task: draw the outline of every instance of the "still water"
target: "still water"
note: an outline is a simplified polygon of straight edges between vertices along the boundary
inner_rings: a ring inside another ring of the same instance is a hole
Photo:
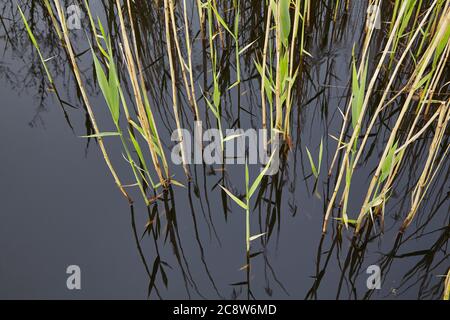
[[[50,31],[39,1],[28,2],[36,6],[26,7],[27,17],[35,19],[34,29],[47,57],[53,57],[52,68],[60,94],[71,106],[65,106],[67,119],[54,95],[48,89],[38,60],[14,5],[2,1],[2,24],[0,28],[0,94],[1,100],[0,137],[0,299],[52,298],[73,299],[155,299],[192,298],[247,299],[246,282],[250,281],[251,297],[258,299],[437,299],[442,295],[443,277],[448,267],[449,205],[448,160],[423,203],[417,219],[402,237],[398,237],[398,230],[409,207],[408,185],[415,175],[421,158],[417,157],[399,178],[398,187],[387,207],[384,233],[380,232],[378,225],[360,241],[352,240],[352,230],[347,230],[334,221],[325,235],[320,234],[323,218],[334,177],[328,178],[325,165],[329,165],[337,143],[328,134],[338,135],[342,119],[336,108],[345,108],[352,46],[361,39],[364,9],[356,2],[351,8],[342,32],[326,24],[328,14],[319,8],[314,26],[322,25],[309,38],[307,48],[314,58],[308,58],[301,98],[296,103],[293,119],[293,145],[277,176],[262,183],[267,193],[252,199],[251,233],[267,232],[270,236],[252,242],[252,267],[249,280],[241,269],[245,264],[245,212],[227,199],[217,186],[225,180],[236,195],[244,192],[244,166],[231,166],[224,172],[210,166],[192,165],[193,179],[188,183],[180,166],[171,168],[174,176],[185,188],[175,186],[147,209],[134,191],[135,204],[131,208],[115,186],[95,141],[79,137],[89,132],[89,124],[65,54]],[[158,108],[157,122],[163,124],[161,135],[168,153],[174,144],[169,138],[175,124],[168,114],[170,95],[167,71],[157,63],[160,49],[149,40],[147,51],[151,102]],[[238,91],[230,91],[224,99],[230,111],[226,118],[227,127],[233,127],[240,104],[239,123],[242,128],[258,127],[259,82],[254,68],[243,69],[243,82]],[[85,52],[89,47],[84,31],[74,31],[83,73],[90,85],[88,89],[99,123],[111,126],[105,103],[94,82],[91,57]],[[352,183],[352,197],[358,201],[364,196],[369,177],[376,165],[376,159],[368,158]],[[322,137],[325,142],[325,163],[316,185],[305,152],[305,145],[316,154]],[[108,143],[115,165],[125,180],[133,181],[118,142],[112,138]],[[194,64],[201,83],[210,81],[201,53],[201,39],[194,41]],[[381,266],[382,283],[380,290],[367,290],[367,268],[372,265]],[[68,290],[66,269],[70,264],[81,267],[81,290]],[[242,43],[249,43],[265,20],[261,18],[248,24],[242,36]],[[157,236],[144,232],[150,219],[158,228]],[[95,13],[106,19],[102,4],[95,2]],[[250,175],[255,178],[260,168],[251,165]],[[358,204],[350,203],[350,212],[358,210]],[[152,38],[158,38],[161,31],[155,28]],[[374,143],[375,154],[383,152]]]

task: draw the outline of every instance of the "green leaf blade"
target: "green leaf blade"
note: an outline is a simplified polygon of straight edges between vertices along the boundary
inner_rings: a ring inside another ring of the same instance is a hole
[[[234,194],[224,187],[220,185],[219,185],[227,194],[232,200],[245,210],[249,209],[248,208],[246,204],[241,200],[234,195]]]

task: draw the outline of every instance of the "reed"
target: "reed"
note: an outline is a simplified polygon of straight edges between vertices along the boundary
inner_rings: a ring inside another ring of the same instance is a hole
[[[318,161],[317,166],[316,166],[312,156],[308,148],[306,147],[307,154],[310,164],[312,172],[312,173],[317,180],[319,178],[322,160],[323,154],[323,140],[322,138],[319,147]]]
[[[104,29],[99,20],[100,29],[102,33],[102,37],[106,45],[106,51],[98,41],[99,47],[107,60],[108,70],[109,75],[107,77],[92,47],[91,48],[96,73],[98,81],[100,87],[111,114],[112,119],[116,128],[116,132],[101,133],[93,136],[87,136],[97,138],[106,136],[117,135],[119,136],[125,153],[126,160],[130,165],[140,191],[146,204],[149,205],[149,201],[143,185],[142,180],[147,184],[145,185],[155,187],[155,185],[147,170],[145,170],[150,183],[146,180],[146,177],[142,173],[142,169],[137,165],[133,159],[129,148],[126,142],[119,122],[120,112],[120,104],[121,100],[128,119],[129,113],[126,101],[123,96],[113,55],[111,41],[110,37],[106,36]],[[138,154],[141,162],[145,164],[140,147],[134,135],[128,130],[130,139],[132,139],[135,150]]]
[[[58,26],[62,31],[62,35],[64,40],[64,44],[69,57],[70,62],[81,94],[90,118],[94,132],[98,136],[97,140],[104,159],[111,173],[118,188],[131,204],[132,200],[128,193],[123,186],[119,177],[115,170],[108,154],[101,135],[101,132],[98,127],[93,110],[89,101],[89,99],[85,89],[83,83],[73,48],[70,41],[69,34],[66,21],[65,14],[58,0],[54,0],[54,2],[59,20],[60,26]]]
[[[223,127],[240,125],[241,96],[254,94],[261,108],[260,115],[248,110],[252,122],[261,120],[261,127],[284,136],[287,146],[292,147],[291,138],[293,123],[299,133],[303,85],[312,56],[308,51],[310,32],[317,22],[314,14],[317,6],[309,0],[267,0],[259,8],[265,15],[259,23],[261,38],[245,40],[246,7],[238,0],[227,3],[210,0],[192,2],[193,12],[198,13],[200,39],[193,30],[188,10],[192,6],[185,1],[166,0],[152,4],[157,12],[163,13],[160,18],[161,67],[165,84],[160,85],[169,92],[170,102],[155,108],[152,92],[158,90],[147,78],[147,64],[141,46],[144,36],[135,11],[137,4],[129,0],[111,2],[111,12],[117,15],[117,25],[106,30],[98,17],[93,17],[87,0],[83,1],[89,20],[92,34],[91,53],[96,79],[114,126],[113,131],[101,130],[94,113],[79,66],[81,59],[75,52],[60,1],[44,0],[43,4],[66,53],[94,132],[86,137],[97,139],[104,159],[120,191],[131,202],[127,187],[137,187],[148,205],[159,188],[170,184],[183,185],[171,176],[159,130],[161,126],[176,127],[179,140],[183,139],[181,129],[195,120],[205,119],[206,126],[219,128],[221,145],[237,136],[224,137]],[[385,211],[411,149],[427,138],[425,161],[410,193],[411,205],[400,228],[403,233],[416,217],[422,202],[444,164],[449,150],[446,139],[450,118],[448,95],[443,94],[447,87],[450,28],[450,0],[399,1],[395,0],[390,18],[386,17],[385,37],[377,37],[380,33],[368,24],[364,31],[361,45],[354,45],[353,54],[349,60],[349,86],[339,130],[336,136],[337,144],[328,167],[329,178],[335,174],[324,216],[322,232],[326,232],[328,223],[337,207],[341,212],[333,218],[354,227],[357,234],[371,221],[378,219],[383,224]],[[124,159],[129,165],[135,180],[124,186],[115,170],[103,140],[110,137],[120,139]],[[317,186],[328,159],[326,141],[321,140],[317,157],[306,146],[306,155]],[[376,163],[360,204],[352,196],[355,178],[360,167],[368,163],[369,158]],[[20,7],[19,11],[29,37],[38,54],[47,79],[61,101],[47,63]],[[204,84],[198,85],[194,42],[202,40]],[[341,9],[349,12],[350,1],[337,1],[333,7],[327,8],[330,23],[337,25]],[[247,177],[245,200],[233,197],[229,190],[224,191],[246,211],[248,220],[252,190]],[[385,141],[371,138],[384,125],[389,126]],[[191,176],[185,150],[181,150],[184,171],[188,180]],[[235,92],[238,99],[237,118],[228,102]],[[159,112],[170,120],[157,123],[153,112]],[[246,248],[248,253],[250,244],[249,220],[246,223]],[[382,148],[376,158],[372,156],[374,143]],[[252,74],[256,74],[260,86],[253,90]],[[381,0],[372,0],[369,5],[381,5]],[[380,43],[381,52],[374,50]],[[382,117],[389,114],[386,124]],[[211,113],[214,121],[210,123]]]
[[[150,153],[161,185],[166,186],[170,180],[168,167],[158,134],[157,128],[149,102],[147,95],[147,91],[143,77],[142,66],[139,57],[136,58],[137,64],[137,69],[135,62],[135,57],[132,52],[131,46],[126,29],[125,22],[120,1],[116,0],[116,4],[119,20],[127,69],[131,82],[138,111],[138,118],[140,126],[133,125],[138,129],[141,129],[147,142]],[[133,39],[133,43],[135,54],[138,55],[134,26],[131,19]],[[164,169],[165,177],[163,174],[160,163],[160,158]],[[130,3],[131,2],[127,1],[128,10],[131,10]]]
[[[246,259],[246,265],[240,269],[242,270],[246,270],[247,274],[248,298],[250,297],[250,257],[251,259],[250,246],[251,242],[265,235],[265,233],[255,234],[257,235],[251,235],[250,212],[251,199],[253,195],[254,195],[266,173],[270,167],[273,158],[276,152],[280,152],[275,148],[265,167],[261,171],[254,181],[250,186],[248,165],[246,163],[245,170],[245,188],[246,192],[243,200],[233,194],[230,190],[225,187],[221,185],[220,186],[230,198],[232,200],[243,209],[245,210],[245,237]]]
[[[133,38],[131,42],[126,31],[124,15],[119,1],[116,1],[121,33],[123,42],[122,46],[125,58],[126,68],[130,78],[134,94],[134,98],[137,108],[137,122],[133,118],[129,111],[128,104],[119,80],[111,39],[106,33],[100,20],[95,24],[88,2],[84,1],[85,8],[88,15],[96,46],[91,48],[97,80],[110,112],[116,131],[112,132],[100,131],[97,126],[93,110],[89,102],[80,73],[76,56],[73,49],[63,11],[59,1],[55,0],[54,3],[59,21],[52,19],[56,32],[60,34],[74,72],[75,77],[94,128],[94,134],[84,137],[97,139],[101,150],[118,187],[131,203],[132,201],[125,188],[134,186],[138,187],[147,206],[150,202],[145,190],[150,187],[154,190],[161,186],[165,187],[170,183],[181,185],[178,181],[172,179],[169,175],[168,167],[156,125],[147,95],[147,90],[143,77],[142,66],[138,55],[135,31],[130,3],[125,4],[128,9]],[[122,143],[125,160],[131,167],[135,180],[134,184],[122,185],[108,155],[103,142],[104,137],[118,136]],[[159,179],[159,183],[154,182],[150,173],[143,150],[139,142],[141,137],[147,144],[156,173]],[[127,125],[125,131],[121,126],[120,121],[121,105]],[[100,61],[96,56],[95,48],[101,53],[101,60],[106,60],[106,74]],[[52,5],[46,0],[46,8],[54,17]],[[138,162],[133,159],[132,153],[137,154]],[[125,138],[124,132],[128,132],[128,139]],[[99,29],[101,34],[96,34]],[[100,42],[103,38],[104,45]]]
[[[256,66],[261,78],[261,93],[262,127],[267,128],[267,101],[269,104],[269,118],[270,128],[283,133],[287,140],[290,134],[292,106],[293,106],[292,95],[300,67],[299,62],[296,61],[297,53],[300,52],[300,57],[305,54],[311,56],[305,49],[306,28],[308,23],[309,9],[310,5],[308,0],[297,0],[293,1],[287,0],[270,0],[267,7],[265,32],[261,63],[255,62]],[[270,48],[274,48],[274,52],[271,52]],[[274,36],[270,37],[274,32]]]
[[[326,225],[344,176],[345,184],[341,195],[342,219],[347,222],[347,205],[352,177],[360,158],[364,152],[367,141],[380,113],[384,110],[401,94],[407,95],[393,127],[381,158],[369,185],[367,194],[363,202],[357,221],[355,232],[360,232],[365,217],[369,215],[373,220],[375,216],[380,215],[383,222],[384,209],[397,174],[400,168],[406,148],[416,141],[425,133],[427,128],[437,121],[437,129],[434,133],[424,170],[413,193],[413,202],[411,210],[402,226],[402,231],[408,226],[417,211],[418,205],[423,197],[423,193],[431,183],[434,171],[429,170],[440,166],[434,159],[438,150],[443,137],[442,132],[448,125],[447,114],[448,106],[445,101],[433,100],[434,93],[438,90],[436,85],[441,82],[444,65],[447,60],[448,40],[448,9],[443,11],[433,37],[411,73],[408,83],[403,89],[386,102],[387,97],[397,76],[407,60],[409,51],[413,50],[419,39],[430,35],[424,35],[422,31],[427,24],[434,23],[440,8],[435,0],[422,15],[417,15],[413,23],[408,23],[414,9],[420,11],[421,5],[407,1],[398,3],[393,15],[389,37],[366,89],[365,80],[367,73],[367,64],[364,51],[361,65],[359,69],[362,73],[357,72],[356,63],[353,63],[352,86],[352,98],[344,118],[344,122],[338,142],[338,146],[330,168],[330,174],[336,159],[341,150],[345,150],[341,162],[341,167],[338,171],[337,181],[326,212],[322,231],[326,232]],[[389,59],[396,55],[397,49],[407,27],[412,28],[408,33],[406,48],[400,56],[391,74],[376,108],[369,118],[366,113],[368,104],[378,76],[382,71],[382,66],[389,55]],[[406,139],[401,142],[397,134],[399,128],[405,124],[404,120],[407,112],[414,107],[416,111],[415,116],[408,129]],[[429,121],[421,128],[417,126],[422,114],[427,109],[435,110]],[[347,143],[343,139],[349,119],[351,119],[353,134]],[[360,142],[360,136],[364,118],[368,118],[368,125]],[[420,88],[418,102],[415,103],[415,97]]]
[[[415,91],[414,89],[409,91],[409,93],[398,117],[397,122],[392,131],[379,165],[373,177],[368,189],[367,194],[358,217],[358,224],[356,230],[358,232],[361,226],[362,220],[370,206],[370,200],[376,184],[382,172],[384,162],[394,144],[394,140],[396,139],[396,134],[412,100]],[[436,34],[434,40],[428,48],[419,64],[419,68],[416,73],[412,86],[412,88],[418,89],[419,84],[423,77],[428,64],[432,61],[436,48],[443,41],[448,44],[448,38],[444,37],[447,29],[450,23],[450,7],[442,16],[441,26]],[[378,195],[376,193],[372,201],[377,199]]]

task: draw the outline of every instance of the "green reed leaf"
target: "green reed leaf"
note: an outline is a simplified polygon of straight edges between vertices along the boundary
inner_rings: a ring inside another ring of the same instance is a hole
[[[261,234],[254,235],[249,238],[249,241],[253,241],[265,235],[267,233],[263,232],[265,233],[259,233]]]
[[[394,164],[394,158],[395,152],[397,148],[397,141],[390,149],[382,165],[381,170],[380,182],[383,182],[389,175]]]
[[[248,208],[246,204],[241,200],[234,195],[234,194],[224,187],[220,185],[219,185],[227,194],[232,200],[244,209],[247,210]]]
[[[272,153],[272,154],[267,163],[265,167],[260,173],[253,183],[248,193],[247,198],[250,199],[258,187],[262,179],[270,167],[272,161],[275,154],[276,151],[277,153],[277,149],[275,149]]]
[[[281,33],[281,37],[283,44],[287,45],[289,36],[291,29],[291,22],[289,9],[290,5],[290,0],[278,0],[281,2],[279,3],[280,9],[280,16],[281,30],[280,28]]]
[[[310,164],[312,172],[316,179],[318,178],[318,174],[319,175],[315,165],[311,154],[308,148],[306,146],[307,155],[309,159]]]
[[[103,132],[101,133],[89,135],[81,136],[79,137],[83,138],[100,138],[114,136],[119,136],[122,134],[119,132]]]

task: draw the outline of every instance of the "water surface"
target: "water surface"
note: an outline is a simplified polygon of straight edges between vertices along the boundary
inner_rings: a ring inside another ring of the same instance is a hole
[[[61,95],[71,106],[65,105],[66,117],[53,93],[49,91],[37,56],[31,45],[16,9],[11,3],[2,4],[0,87],[2,114],[0,118],[0,298],[37,299],[118,298],[154,299],[193,298],[247,299],[247,285],[238,284],[250,280],[252,298],[261,299],[398,299],[435,299],[441,297],[443,280],[449,264],[447,244],[449,232],[448,161],[422,204],[416,220],[401,238],[397,233],[409,206],[411,182],[420,174],[421,153],[413,154],[406,160],[410,164],[399,177],[396,190],[387,206],[384,234],[377,223],[361,240],[352,239],[353,232],[333,221],[326,235],[321,234],[323,215],[336,177],[328,178],[325,164],[316,186],[305,151],[305,145],[316,155],[321,138],[325,141],[326,166],[330,164],[337,143],[328,134],[338,135],[342,119],[337,108],[345,109],[353,44],[361,41],[365,6],[356,1],[339,24],[330,23],[330,13],[318,4],[307,47],[313,58],[307,58],[293,113],[293,145],[277,176],[263,181],[264,194],[252,200],[251,233],[268,232],[271,237],[252,243],[253,258],[250,279],[240,269],[245,263],[245,216],[243,211],[224,196],[216,184],[225,184],[237,194],[244,193],[244,166],[228,166],[225,173],[220,168],[200,165],[191,166],[193,179],[188,183],[181,167],[171,166],[171,174],[185,184],[185,188],[175,186],[147,209],[136,191],[132,191],[135,202],[131,208],[117,189],[95,141],[82,138],[90,129],[65,52],[61,48],[43,13],[40,1],[32,1],[28,7],[22,1],[27,17],[34,20],[34,29],[46,57],[53,57],[51,68]],[[162,32],[158,12],[152,12],[142,30],[154,30],[142,45],[151,102],[157,109],[156,115],[168,155],[174,143],[169,140],[175,125],[170,115],[170,79],[165,59],[159,56],[165,45],[157,44]],[[229,90],[223,100],[225,128],[236,127],[237,118],[241,128],[259,127],[260,119],[259,79],[254,67],[247,67],[242,72],[243,81],[237,90]],[[89,47],[84,31],[73,31],[80,59],[98,121],[105,130],[113,127],[105,103],[94,82],[91,56],[84,53]],[[355,216],[367,189],[368,180],[377,163],[372,156],[360,168],[353,182],[349,212]],[[248,20],[242,30],[241,43],[250,43],[264,26],[264,17],[250,12],[260,7],[248,2]],[[194,58],[199,86],[207,88],[211,80],[208,68],[204,66],[202,42],[198,33],[194,43]],[[133,181],[128,166],[121,154],[120,143],[112,138],[107,144],[116,167],[124,181]],[[381,289],[373,291],[366,288],[367,268],[372,264],[381,265],[383,280]],[[82,272],[82,289],[70,291],[66,288],[67,265],[80,265]],[[144,232],[150,215],[158,218],[158,238]],[[223,58],[224,70],[234,70],[232,55]],[[103,5],[98,2],[92,8],[106,21]],[[188,129],[192,126],[192,115],[187,112],[182,121]],[[234,74],[224,75],[223,86],[232,83]],[[155,282],[151,281],[154,265],[159,262]],[[259,166],[250,166],[252,178],[259,172]],[[249,66],[252,50],[241,59]],[[374,154],[383,151],[374,139]],[[206,105],[201,101],[201,108],[205,113]],[[388,139],[381,132],[378,139]]]

